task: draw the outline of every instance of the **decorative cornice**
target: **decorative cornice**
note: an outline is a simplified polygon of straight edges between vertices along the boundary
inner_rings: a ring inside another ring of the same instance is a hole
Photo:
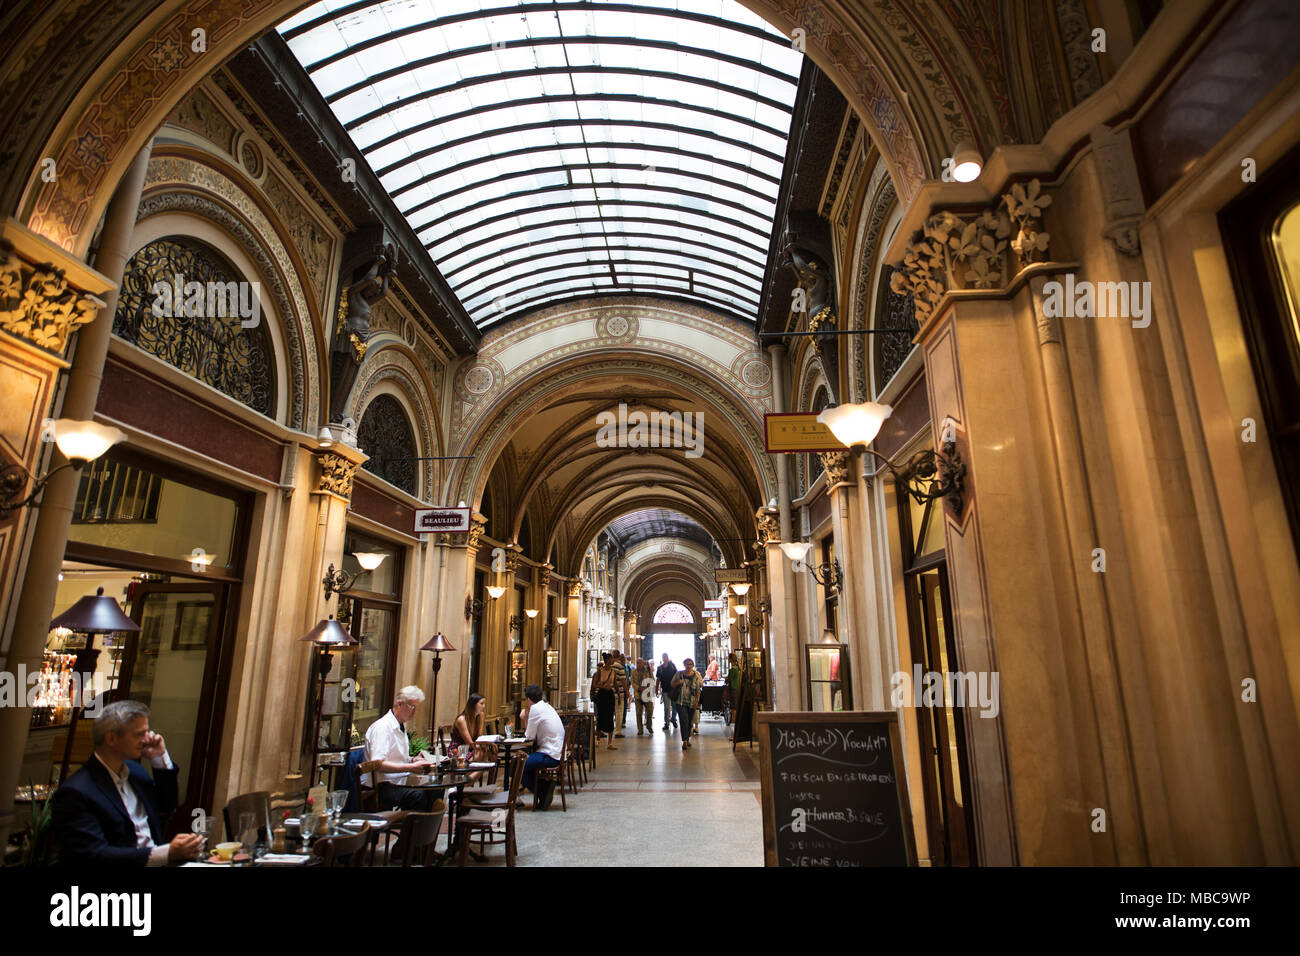
[[[79,291],[69,285],[65,272],[50,263],[32,264],[20,258],[11,242],[0,238],[0,329],[51,352],[61,354],[72,331],[92,321],[105,303],[96,297]]]
[[[334,495],[348,502],[351,498],[355,475],[358,465],[365,459],[362,455],[359,460],[355,457],[332,451],[324,451],[317,454],[320,470],[316,492]]]

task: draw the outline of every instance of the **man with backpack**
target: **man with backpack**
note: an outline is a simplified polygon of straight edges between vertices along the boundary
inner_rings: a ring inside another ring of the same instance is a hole
[[[664,718],[663,731],[668,731],[670,718],[673,728],[677,728],[677,719],[674,707],[675,697],[672,687],[672,681],[677,672],[677,669],[666,652],[662,654],[662,663],[656,671],[659,692],[664,709]]]

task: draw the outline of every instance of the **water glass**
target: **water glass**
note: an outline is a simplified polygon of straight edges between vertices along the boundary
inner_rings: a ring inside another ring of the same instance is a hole
[[[341,821],[341,815],[347,801],[348,794],[347,790],[340,789],[331,792],[330,797],[332,804],[331,808],[333,817],[336,825]]]
[[[300,833],[304,849],[310,846],[312,838],[316,831],[317,817],[315,813],[309,810],[305,810],[300,816]]]

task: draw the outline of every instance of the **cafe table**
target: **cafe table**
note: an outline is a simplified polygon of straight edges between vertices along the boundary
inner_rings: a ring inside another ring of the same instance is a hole
[[[534,741],[523,737],[503,738],[498,745],[501,752],[502,768],[508,782],[511,764],[510,757],[512,749],[528,750],[534,745]]]
[[[388,834],[391,820],[381,814],[358,812],[343,814],[337,824],[332,823],[327,833],[314,833],[313,840],[328,837],[355,835],[366,823],[370,825],[371,842],[370,846],[371,862],[380,836]],[[198,861],[186,862],[183,866],[227,866],[236,865],[269,866],[318,865],[319,861],[308,848],[302,851],[300,839],[290,839],[288,843],[300,849],[281,853],[270,852],[245,864],[213,863],[211,857]],[[283,824],[298,825],[300,817],[284,818]]]

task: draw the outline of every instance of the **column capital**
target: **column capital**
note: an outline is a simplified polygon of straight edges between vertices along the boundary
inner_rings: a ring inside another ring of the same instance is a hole
[[[335,444],[326,449],[318,449],[315,454],[319,467],[319,471],[315,493],[331,495],[347,503],[351,499],[356,469],[370,457],[356,448],[340,444]]]
[[[487,517],[476,512],[471,515],[471,526],[468,533],[467,544],[467,548],[472,551],[477,551],[482,536],[486,528],[488,521]]]
[[[50,352],[62,354],[70,334],[78,327],[94,320],[106,303],[97,296],[112,291],[116,284],[69,253],[11,218],[0,224],[0,329]]]
[[[832,488],[837,485],[849,482],[849,473],[850,451],[831,451],[818,453],[827,477],[828,487]]]

